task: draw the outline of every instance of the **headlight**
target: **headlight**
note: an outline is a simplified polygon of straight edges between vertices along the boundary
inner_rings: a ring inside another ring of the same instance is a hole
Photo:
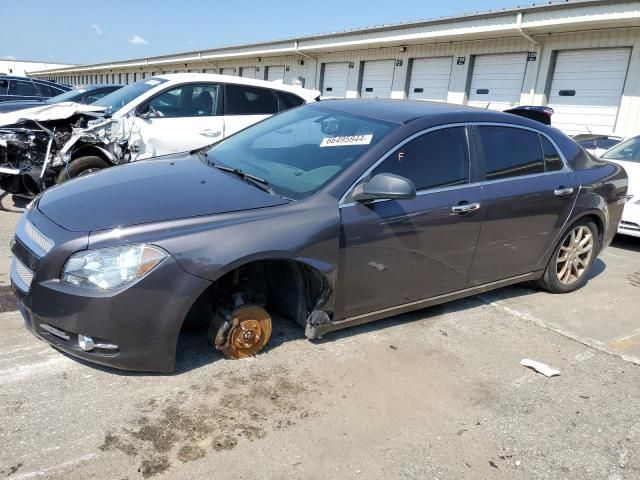
[[[71,256],[64,267],[62,275],[62,281],[75,286],[101,290],[111,290],[125,286],[143,277],[166,258],[168,254],[159,248],[143,244],[84,251],[76,253]]]

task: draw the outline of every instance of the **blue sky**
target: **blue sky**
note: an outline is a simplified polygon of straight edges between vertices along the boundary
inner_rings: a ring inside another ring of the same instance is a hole
[[[45,0],[0,1],[0,58],[11,58],[69,63],[93,63],[221,46],[391,23],[467,13],[529,4],[528,0],[485,0],[481,2],[468,0],[400,0],[390,1],[368,0],[323,0],[314,2],[285,0],[275,2],[252,0],[234,0],[229,2],[198,0],[167,1],[163,0],[106,0],[98,2],[90,0],[60,0],[53,2]]]

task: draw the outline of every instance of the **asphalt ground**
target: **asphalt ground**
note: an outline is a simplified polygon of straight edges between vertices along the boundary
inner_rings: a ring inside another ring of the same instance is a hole
[[[226,360],[212,348],[202,331],[189,332],[180,341],[177,373],[169,375],[136,374],[95,366],[68,357],[33,337],[25,328],[8,289],[9,243],[22,205],[5,196],[0,217],[0,478],[109,479],[167,478],[258,479],[596,479],[640,479],[640,368],[635,362],[640,362],[640,240],[619,238],[601,254],[586,288],[568,295],[552,295],[524,286],[512,287],[339,332],[313,342],[306,340],[298,327],[284,320],[276,323],[269,347],[257,357],[239,361]],[[518,364],[524,358],[536,359],[562,371],[560,376],[547,378]]]

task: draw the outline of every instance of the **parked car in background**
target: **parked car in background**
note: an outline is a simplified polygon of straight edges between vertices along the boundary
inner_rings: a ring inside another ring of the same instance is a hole
[[[308,102],[314,102],[320,92],[270,82],[222,75],[188,73],[163,75],[141,80],[116,91],[89,105],[63,103],[39,107],[0,115],[0,143],[0,170],[0,188],[15,194],[32,196],[52,185],[105,168],[151,157],[201,148],[213,143],[271,115]]]
[[[628,174],[629,182],[628,195],[618,233],[631,236],[640,237],[640,136],[636,136],[628,139],[605,152],[602,156],[603,159],[613,162],[622,166]]]
[[[123,87],[122,85],[104,84],[96,84],[75,88],[50,98],[44,98],[29,100],[8,101],[0,103],[0,113],[10,112],[43,105],[50,105],[65,102],[71,102],[85,104],[90,104]]]
[[[297,322],[312,339],[336,330],[525,281],[535,281],[552,293],[570,292],[586,284],[593,261],[615,234],[627,191],[627,177],[622,167],[590,156],[558,130],[519,116],[453,105],[394,100],[328,100],[287,111],[237,133],[205,151],[170,155],[147,162],[137,162],[61,184],[38,197],[21,219],[14,239],[11,278],[28,329],[41,339],[70,354],[94,362],[127,369],[173,371],[178,336],[185,321],[208,325],[213,345],[229,357],[240,358],[258,353],[269,341],[274,314]]]
[[[583,134],[579,134],[572,137],[573,140],[590,153],[597,156],[601,156],[605,152],[619,143],[623,141],[623,137],[611,135]]]
[[[3,75],[0,79],[0,102],[20,100],[39,100],[55,96],[70,90],[71,86],[57,83],[45,80],[35,80],[28,77],[7,76]]]

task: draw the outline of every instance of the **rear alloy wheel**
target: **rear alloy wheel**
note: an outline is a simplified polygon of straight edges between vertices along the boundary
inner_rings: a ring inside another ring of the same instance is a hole
[[[79,157],[69,162],[60,172],[57,179],[57,184],[62,183],[72,178],[84,176],[109,167],[111,165],[102,158],[98,156],[85,156],[83,157]]]
[[[565,285],[571,285],[580,279],[586,272],[588,267],[591,263],[591,258],[593,254],[594,240],[594,235],[588,227],[584,226],[580,226],[573,229],[566,237],[556,257],[556,272],[558,280]]]
[[[219,327],[214,338],[215,347],[228,357],[238,359],[252,356],[259,352],[269,341],[272,330],[272,322],[269,313],[261,307],[256,305],[245,305],[237,308],[230,313],[223,325]]]
[[[582,220],[573,225],[565,234],[555,251],[544,274],[539,283],[543,288],[553,293],[567,293],[582,287],[587,282],[587,275],[598,251],[598,229],[591,220]]]

